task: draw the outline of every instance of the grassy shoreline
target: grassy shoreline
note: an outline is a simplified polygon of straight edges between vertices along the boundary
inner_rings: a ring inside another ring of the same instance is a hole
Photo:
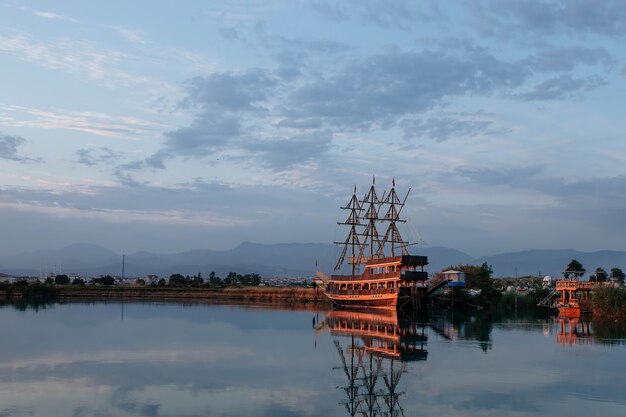
[[[202,288],[184,287],[180,288],[172,287],[139,287],[101,286],[97,287],[77,286],[52,286],[40,285],[42,286],[16,287],[0,290],[0,299],[14,300],[19,299],[41,299],[58,300],[117,301],[121,300],[154,301],[182,301],[256,304],[270,306],[289,306],[293,305],[323,307],[330,307],[330,302],[321,291],[310,288],[288,287],[250,287]]]
[[[594,290],[591,301],[592,313],[594,317],[606,319],[612,319],[616,320],[621,319],[626,319],[626,289],[613,287],[605,287]]]

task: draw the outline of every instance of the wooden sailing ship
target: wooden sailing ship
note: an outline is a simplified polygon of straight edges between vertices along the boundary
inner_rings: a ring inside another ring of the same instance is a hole
[[[338,274],[328,277],[318,272],[318,277],[324,282],[326,295],[336,307],[393,308],[409,306],[419,309],[426,293],[428,276],[424,269],[428,262],[427,256],[410,255],[408,249],[409,243],[403,239],[397,225],[406,222],[400,216],[410,191],[410,188],[402,202],[395,191],[395,178],[389,192],[384,194],[379,198],[373,178],[373,183],[363,198],[358,198],[355,186],[353,195],[347,205],[341,208],[348,212],[347,220],[338,224],[349,227],[349,233],[344,241],[334,243],[342,246],[342,251],[334,270],[339,271],[345,263],[351,266],[351,274]],[[383,224],[386,230],[383,234],[379,234],[378,229]]]

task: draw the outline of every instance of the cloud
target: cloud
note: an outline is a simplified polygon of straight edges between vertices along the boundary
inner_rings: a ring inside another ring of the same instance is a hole
[[[514,62],[501,61],[482,50],[472,50],[462,56],[430,51],[414,52],[391,52],[354,60],[333,75],[311,81],[291,93],[285,107],[285,126],[298,126],[304,123],[311,126],[364,130],[394,126],[399,117],[426,111],[442,103],[446,98],[470,93],[491,94],[500,90],[518,87],[531,75],[530,70]]]
[[[0,158],[15,160],[22,160],[18,157],[17,150],[18,146],[27,141],[19,136],[11,136],[5,135],[0,133]]]
[[[529,32],[546,33],[585,33],[620,37],[626,35],[626,6],[621,0],[608,0],[599,2],[586,0],[560,0],[548,1],[516,0],[506,1],[491,0],[476,4],[472,3],[471,9],[478,16],[489,19],[490,23],[496,27],[493,34],[516,32],[527,37]]]
[[[415,2],[408,0],[404,0],[394,1],[391,6],[389,2],[382,0],[366,0],[362,1],[357,1],[356,4],[360,9],[360,15],[362,19],[384,28],[390,28],[404,30],[408,30],[413,27],[417,21],[423,21],[434,20],[442,17],[437,2],[429,1]]]
[[[310,4],[311,8],[322,16],[333,21],[340,22],[344,21],[348,19],[348,14],[339,2],[316,1]]]
[[[80,22],[76,19],[56,13],[48,11],[43,11],[21,7],[22,11],[23,10],[29,11],[38,16],[44,18],[54,20],[60,20],[67,21],[75,23],[76,23]]]
[[[575,78],[570,75],[562,75],[557,77],[551,78],[541,82],[535,86],[532,91],[516,95],[516,97],[526,100],[559,100],[572,97],[581,92],[591,90],[607,84],[605,80],[597,76],[591,76],[583,78]]]
[[[316,155],[311,160],[322,158],[330,149],[332,134],[342,132],[387,130],[398,127],[404,130],[406,138],[415,137],[415,131],[441,142],[455,136],[476,136],[490,130],[492,122],[485,119],[459,116],[425,117],[426,113],[444,105],[453,98],[469,95],[491,96],[529,100],[566,99],[602,85],[605,81],[599,76],[574,77],[570,73],[581,66],[610,68],[614,60],[604,49],[579,47],[547,48],[540,52],[520,59],[500,59],[487,49],[460,40],[445,52],[432,50],[412,51],[391,51],[359,58],[339,59],[324,72],[294,80],[302,71],[290,53],[279,59],[280,66],[276,72],[256,68],[243,72],[216,72],[203,77],[196,77],[187,82],[187,96],[180,102],[180,107],[194,112],[193,121],[187,126],[166,133],[163,147],[144,161],[143,166],[163,169],[167,159],[178,157],[207,157],[223,150],[242,151],[274,170],[287,169],[294,165],[292,155]],[[289,41],[277,38],[284,51],[297,50],[296,45],[303,45],[303,50],[315,55],[328,56],[345,53],[350,47],[334,42],[310,42],[301,39]],[[312,152],[308,134],[323,138],[317,152]],[[306,62],[306,58],[296,55],[299,63]]]
[[[21,34],[0,36],[0,52],[14,57],[22,61],[35,63],[47,69],[57,70],[82,77],[97,81],[108,87],[149,87],[155,90],[161,90],[173,93],[175,89],[163,82],[149,77],[124,71],[120,67],[125,57],[121,52],[101,47],[93,42],[85,40],[75,40],[63,37],[42,41],[36,40],[29,34]]]
[[[459,168],[454,171],[455,175],[468,179],[474,183],[488,187],[497,186],[508,186],[514,189],[511,193],[519,193],[523,189],[533,191],[551,199],[552,203],[546,206],[545,211],[553,217],[562,216],[561,220],[569,222],[579,219],[588,218],[589,223],[604,230],[620,230],[626,226],[626,221],[623,217],[623,213],[626,208],[626,176],[599,177],[575,181],[569,181],[559,177],[547,177],[543,174],[546,166],[537,164],[502,170],[497,170],[489,168]]]
[[[456,137],[472,137],[487,132],[492,125],[492,121],[453,116],[444,116],[442,117],[433,117],[426,119],[407,119],[403,120],[398,124],[404,129],[404,138],[409,139],[421,137],[425,137],[433,139],[440,142]]]
[[[261,163],[266,165],[273,169],[281,171],[292,167],[296,165],[304,165],[310,161],[318,161],[324,158],[330,149],[332,142],[332,136],[330,132],[326,131],[324,132],[314,132],[281,139],[251,141],[244,146],[245,150],[260,154]]]
[[[121,154],[110,149],[106,147],[100,147],[96,149],[79,149],[75,152],[79,156],[78,163],[88,166],[93,166],[99,164],[111,164],[120,158]]]
[[[131,186],[121,185],[116,187],[79,185],[63,189],[53,185],[44,188],[10,187],[3,187],[0,208],[27,212],[47,214],[59,218],[71,218],[87,220],[99,220],[114,223],[128,223],[137,222],[177,225],[192,225],[223,228],[241,226],[252,222],[249,218],[241,217],[234,213],[222,212],[218,205],[213,203],[214,210],[208,209],[204,204],[202,210],[198,210],[198,201],[211,202],[207,195],[200,195],[190,189],[173,189],[136,185]]]
[[[591,66],[602,65],[607,71],[615,64],[616,60],[603,48],[591,48],[576,46],[569,46],[567,47],[553,48],[545,49],[529,59],[529,64],[535,71],[542,72],[562,72],[571,71],[578,65],[586,65]]]
[[[489,168],[470,168],[462,167],[455,170],[454,174],[462,177],[467,178],[476,183],[489,186],[502,185],[516,185],[523,184],[528,185],[529,178],[533,177],[540,173],[545,168],[540,165],[530,165],[528,166],[499,171]]]
[[[316,1],[309,6],[321,16],[331,21],[340,22],[356,18],[384,29],[408,30],[415,26],[416,22],[421,22],[441,19],[443,16],[439,9],[439,4],[434,1],[425,1],[417,2],[405,0],[397,0],[391,3],[381,0],[360,0],[356,1],[333,2],[325,1]]]
[[[197,106],[206,110],[229,111],[245,111],[260,110],[259,103],[266,101],[276,83],[265,71],[258,69],[252,69],[240,74],[230,73],[214,73],[204,77],[196,77],[188,81],[187,98],[182,101],[182,106]]]
[[[62,19],[62,16],[59,15],[55,13],[42,11],[34,11],[34,13],[38,16],[50,19]]]
[[[205,77],[195,77],[187,83],[188,96],[180,103],[181,107],[195,110],[196,114],[190,126],[181,128],[166,133],[163,148],[144,161],[148,167],[164,169],[164,159],[180,156],[187,157],[205,157],[213,154],[228,145],[238,147],[234,141],[242,135],[244,122],[248,119],[267,113],[266,105],[276,83],[265,71],[253,69],[243,73],[215,73]]]
[[[139,31],[117,26],[109,25],[104,27],[112,30],[121,36],[130,43],[135,44],[144,44],[145,41],[142,35]]]
[[[98,112],[80,112],[63,110],[52,111],[35,108],[11,105],[0,105],[0,113],[4,124],[16,127],[27,127],[45,129],[65,129],[94,134],[98,136],[124,138],[140,136],[151,136],[167,127],[163,124],[135,117],[114,115]]]
[[[18,153],[18,147],[27,142],[25,139],[19,136],[12,136],[6,135],[0,132],[0,158],[10,160],[21,162],[41,162],[41,158],[34,159],[21,156]]]
[[[197,117],[190,127],[182,128],[165,133],[166,140],[163,148],[146,160],[147,165],[156,168],[165,169],[163,161],[168,158],[179,156],[190,157],[203,157],[211,155],[218,151],[228,144],[233,139],[239,137],[241,130],[240,122],[237,118],[230,116],[224,116],[202,113],[205,117]]]
[[[216,181],[210,182],[200,179],[170,187],[153,186],[136,182],[111,186],[100,185],[57,183],[40,181],[38,187],[3,186],[0,195],[0,208],[46,214],[60,218],[70,218],[100,220],[115,223],[141,222],[175,225],[196,225],[204,227],[230,228],[246,226],[262,221],[273,213],[284,215],[292,212],[294,206],[310,205],[303,196],[308,193],[299,189],[285,195],[284,188],[278,186],[244,185],[236,186]],[[249,201],[256,201],[255,208],[250,208]]]

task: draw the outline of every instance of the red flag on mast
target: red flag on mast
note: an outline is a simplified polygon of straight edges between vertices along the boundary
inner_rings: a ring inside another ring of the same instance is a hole
[[[392,187],[395,187],[395,177],[393,177],[392,180]]]

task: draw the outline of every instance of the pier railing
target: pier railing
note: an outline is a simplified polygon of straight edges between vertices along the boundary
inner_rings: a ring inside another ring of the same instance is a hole
[[[592,290],[596,288],[601,287],[609,286],[614,285],[610,282],[593,282],[589,281],[569,280],[557,280],[555,284],[555,288],[559,291],[564,290],[569,290],[573,291],[582,290]]]
[[[327,293],[334,295],[357,296],[367,296],[374,295],[393,294],[397,294],[397,288],[386,288],[382,289],[357,290],[328,290]]]

